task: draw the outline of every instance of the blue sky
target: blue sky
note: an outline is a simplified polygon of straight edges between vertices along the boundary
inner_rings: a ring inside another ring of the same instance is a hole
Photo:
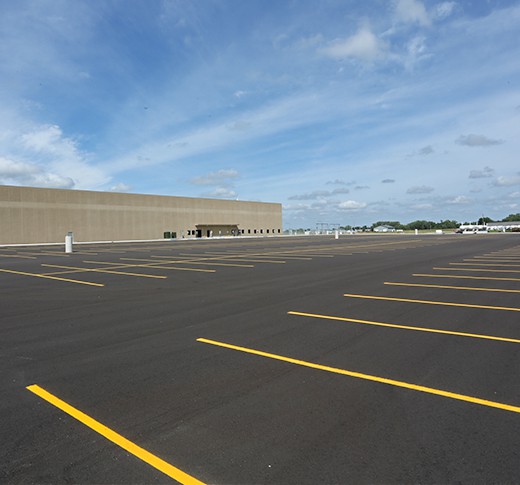
[[[520,1],[492,0],[427,1],[413,0],[27,0],[0,0],[0,184],[282,202],[285,228],[316,227],[317,222],[363,225],[380,220],[453,219],[470,222],[484,215],[498,220],[520,209]]]

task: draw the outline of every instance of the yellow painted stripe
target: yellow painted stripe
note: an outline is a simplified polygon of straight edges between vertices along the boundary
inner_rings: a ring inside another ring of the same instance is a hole
[[[415,331],[444,334],[454,336],[475,338],[512,343],[520,343],[520,339],[516,339],[480,334],[475,334],[471,333],[450,331],[423,327],[409,326],[371,321],[363,320],[341,317],[307,313],[293,311],[289,311],[288,314],[292,315],[323,319],[369,325]]]
[[[26,388],[38,396],[104,437],[166,475],[183,484],[190,485],[203,485],[203,482],[200,481],[137,445],[106,426],[37,385],[31,385]]]
[[[260,262],[264,263],[281,264],[286,264],[286,261],[275,260],[261,259],[251,259],[250,256],[254,256],[254,258],[259,258],[271,257],[257,254],[251,255],[237,255],[221,254],[210,252],[205,252],[205,254],[212,255],[211,260],[228,260],[242,262],[253,262],[257,263]]]
[[[350,294],[344,294],[345,297],[379,300],[392,301],[408,302],[412,303],[427,304],[445,306],[450,306],[472,308],[489,309],[496,310],[511,311],[520,312],[520,308],[512,307],[508,307],[488,306],[484,305],[464,304],[449,302],[422,300],[411,299],[397,298],[377,296],[366,295]]]
[[[520,273],[520,270],[498,270],[486,269],[464,268],[450,268],[434,267],[433,270],[455,271],[477,272],[482,272],[503,273]]]
[[[226,343],[203,338],[200,338],[196,340],[200,342],[246,353],[260,356],[293,364],[306,367],[365,380],[421,392],[440,396],[466,402],[513,412],[520,413],[520,407],[479,398],[443,390],[427,387],[406,382],[362,373],[339,368],[332,367],[279,355],[249,348],[242,347]]]
[[[0,269],[0,272],[4,272],[9,273],[21,275],[41,278],[67,282],[81,284],[91,286],[104,287],[104,284],[95,283],[79,280],[65,278],[55,277],[51,275],[32,273],[3,269]]]
[[[155,267],[155,265],[166,264],[187,264],[211,266],[225,266],[232,267],[253,268],[255,265],[243,264],[219,263],[213,262],[216,258],[200,258],[192,259],[194,258],[180,259],[168,259],[168,256],[151,256],[157,258],[166,258],[166,260],[157,261],[151,260],[155,263],[145,267]],[[125,261],[134,260],[131,258],[120,258]]]
[[[214,273],[217,270],[209,269],[190,268],[176,267],[172,267],[164,266],[162,265],[171,264],[167,261],[162,262],[157,262],[153,260],[139,259],[133,259],[136,261],[150,261],[154,264],[124,264],[107,262],[97,261],[83,261],[83,263],[90,264],[104,264],[112,267],[107,269],[135,268],[148,268],[166,270],[193,271],[196,272]],[[121,258],[127,260],[131,260],[131,258]]]
[[[433,274],[412,274],[412,276],[417,277],[425,277],[440,278],[463,279],[487,280],[500,281],[520,281],[520,278],[512,278],[490,277],[469,276],[467,275],[455,275]]]
[[[246,268],[253,268],[255,265],[245,264],[220,263],[201,260],[187,260],[183,261],[163,261],[162,264],[187,264],[213,266],[239,267]]]
[[[68,254],[63,253],[59,253],[55,251],[41,251],[40,254],[47,255],[49,255],[61,257],[68,257],[71,256],[67,253]]]
[[[74,283],[92,286],[103,287],[105,284],[101,284],[83,281],[56,277],[48,275],[23,272],[11,270],[4,269],[0,269],[0,272],[4,272],[9,273],[21,275],[55,280]]]
[[[16,258],[27,259],[35,259],[37,258],[33,256],[17,255],[19,254],[14,255],[6,254],[0,254],[0,257]]]
[[[465,290],[472,291],[497,292],[516,293],[520,293],[520,290],[510,289],[486,288],[472,287],[450,286],[445,285],[423,284],[404,283],[396,282],[384,282],[385,285],[397,286],[416,287],[436,288],[445,289]]]
[[[72,272],[95,272],[113,274],[129,276],[143,277],[146,278],[164,279],[168,278],[166,276],[162,276],[145,274],[124,272],[114,271],[107,269],[80,268],[78,267],[66,266],[47,264],[41,264],[45,267],[49,267],[74,270]]]
[[[520,265],[508,264],[491,264],[474,262],[472,263],[452,262],[451,265],[468,266],[481,266],[490,267],[488,266],[497,267],[520,267]]]
[[[155,265],[153,266],[142,266],[145,267],[155,268],[163,270],[188,271],[197,272],[211,273],[215,273],[217,271],[213,269],[188,268],[180,267],[172,267],[159,265]],[[165,262],[161,264],[169,264]]]

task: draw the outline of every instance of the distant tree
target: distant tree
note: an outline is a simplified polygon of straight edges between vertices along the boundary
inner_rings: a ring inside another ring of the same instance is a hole
[[[454,220],[441,220],[440,222],[435,224],[435,228],[438,229],[452,229],[457,228],[461,225],[458,221]]]
[[[404,226],[398,221],[379,221],[372,224],[371,229],[373,229],[376,227],[381,226],[385,226],[385,225],[394,227],[396,229],[402,229]]]
[[[517,214],[512,214],[501,220],[504,222],[516,221],[520,221],[520,213],[515,213]]]
[[[494,222],[492,221],[494,220],[488,217],[480,217],[478,221],[478,225],[484,225],[490,222]]]
[[[404,227],[409,230],[422,229],[431,229],[435,228],[436,223],[432,221],[420,220],[415,221],[411,222]]]

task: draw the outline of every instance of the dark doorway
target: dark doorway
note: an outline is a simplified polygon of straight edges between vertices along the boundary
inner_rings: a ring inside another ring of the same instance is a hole
[[[197,229],[196,232],[196,236],[197,238],[201,238],[202,236],[202,231],[201,229]]]

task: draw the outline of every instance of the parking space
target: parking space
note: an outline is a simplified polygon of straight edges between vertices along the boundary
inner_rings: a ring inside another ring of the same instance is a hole
[[[57,256],[47,249],[0,249],[0,283],[3,293],[0,348],[1,380],[5,396],[0,405],[0,438],[9,445],[1,452],[0,478],[7,482],[159,483],[291,483],[514,482],[517,477],[520,436],[519,326],[520,298],[520,243],[514,234],[470,238],[459,236],[355,236],[340,238],[298,238],[242,239],[83,246],[70,256]]]

